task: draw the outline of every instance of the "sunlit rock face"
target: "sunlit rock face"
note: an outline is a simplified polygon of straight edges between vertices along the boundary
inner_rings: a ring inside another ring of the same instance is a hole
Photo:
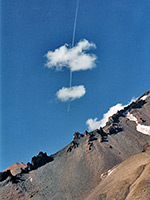
[[[110,117],[105,127],[101,127],[91,132],[80,133],[76,132],[73,137],[73,141],[61,150],[50,156],[41,152],[32,158],[31,163],[28,163],[26,167],[12,177],[14,178],[10,178],[11,175],[5,176],[0,182],[0,199],[23,199],[44,200],[48,199],[53,200],[59,199],[64,200],[68,199],[71,200],[94,200],[104,199],[108,200],[117,198],[118,200],[127,199],[150,199],[148,191],[149,185],[149,160],[150,152],[149,154],[150,135],[149,131],[150,123],[150,90],[137,99],[137,100]]]
[[[25,169],[27,166],[27,164],[20,162],[22,163],[17,163],[19,162],[16,163],[12,165],[3,171],[5,171],[10,170],[11,174],[15,176],[17,174],[21,173],[22,169]]]

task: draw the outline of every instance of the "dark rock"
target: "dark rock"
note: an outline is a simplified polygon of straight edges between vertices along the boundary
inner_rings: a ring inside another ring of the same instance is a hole
[[[86,136],[89,134],[88,130],[87,132],[86,130],[83,135]]]
[[[73,140],[79,139],[83,137],[84,137],[84,135],[79,133],[80,132],[75,132],[75,134],[73,136]]]
[[[101,142],[108,142],[108,138],[107,133],[106,133],[102,130],[104,129],[100,127],[100,130],[99,128],[98,132],[101,136]]]
[[[22,180],[20,175],[22,174],[18,174],[14,176],[11,176],[10,182],[11,180],[11,182],[16,184],[17,183],[20,181],[23,181],[23,178]]]
[[[89,143],[89,149],[90,151],[93,145],[93,143]]]
[[[23,169],[21,167],[21,173],[27,173],[33,169],[32,166],[32,164],[28,162],[27,165],[27,167]]]
[[[67,150],[67,152],[71,152],[73,148],[74,149],[77,148],[79,144],[75,141],[72,141],[71,144]]]
[[[31,162],[30,164],[28,161],[27,166],[27,167],[23,169],[21,167],[21,174],[24,173],[28,173],[32,170],[34,170],[46,164],[47,163],[52,162],[54,159],[52,155],[51,156],[47,156],[47,153],[39,152],[40,153],[36,156],[32,157]]]
[[[96,138],[95,135],[96,134],[90,133],[89,137],[89,141],[87,142],[93,141],[98,139]]]
[[[144,100],[139,100],[135,102],[133,102],[131,107],[135,109],[139,108],[143,108],[141,107],[147,102]]]
[[[8,171],[0,172],[0,182],[3,181],[9,177],[9,176],[12,177],[12,175],[10,171],[11,170],[6,170]]]
[[[145,123],[147,121],[141,118],[140,119],[142,123]]]
[[[74,149],[77,148],[79,145],[79,141],[83,136],[84,138],[84,134],[80,134],[79,132],[75,132],[75,134],[73,136],[73,140],[70,145],[68,149],[67,148],[67,152],[71,152],[73,148]]]
[[[112,116],[108,118],[108,123],[107,121],[106,126],[110,126],[112,124],[120,122],[119,121],[119,117],[123,116],[123,111],[121,112],[118,111],[117,113]]]
[[[32,169],[36,169],[44,165],[49,162],[53,161],[54,160],[52,156],[47,156],[47,153],[39,152],[39,154],[38,155],[33,157],[31,161],[31,166],[29,163],[28,165],[28,169],[29,167],[32,171]]]
[[[32,164],[28,162],[27,164],[27,168],[29,171],[32,170]]]
[[[114,134],[118,134],[117,133],[122,131],[123,129],[120,125],[116,124],[115,124],[109,127],[109,133],[110,135]]]

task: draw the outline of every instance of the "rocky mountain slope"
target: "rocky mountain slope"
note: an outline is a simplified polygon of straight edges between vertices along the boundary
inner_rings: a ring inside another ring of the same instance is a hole
[[[40,152],[37,156],[33,157],[31,163],[27,163],[27,167],[21,170],[17,175],[13,175],[10,170],[0,173],[0,199],[20,199],[24,200],[28,199],[39,200],[60,200],[81,200],[85,199],[90,200],[102,200],[109,200],[136,199],[140,199],[142,194],[142,199],[146,200],[149,194],[148,192],[149,184],[148,174],[149,170],[149,155],[148,150],[150,142],[150,91],[148,91],[138,99],[111,117],[104,128],[100,128],[94,131],[90,132],[85,131],[85,134],[75,133],[72,142],[54,155],[49,156],[45,153]],[[143,184],[146,189],[143,189]]]

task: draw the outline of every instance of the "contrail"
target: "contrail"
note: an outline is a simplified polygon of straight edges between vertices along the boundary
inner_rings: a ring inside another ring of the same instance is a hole
[[[74,47],[75,36],[76,30],[77,18],[78,14],[79,2],[81,0],[77,0],[76,8],[74,22],[73,30],[72,41],[72,47]],[[71,88],[72,84],[72,72],[70,68],[70,83],[69,85]],[[68,112],[70,109],[70,103],[69,101],[68,108]]]
[[[78,12],[79,4],[79,0],[77,0],[76,8],[75,15],[74,24],[73,31],[72,44],[72,48],[74,45],[75,36],[76,28],[77,20]]]

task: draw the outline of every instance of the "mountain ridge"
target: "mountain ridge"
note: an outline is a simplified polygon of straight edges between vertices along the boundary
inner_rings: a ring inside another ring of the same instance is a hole
[[[32,158],[31,163],[28,163],[26,168],[22,170],[19,174],[11,177],[10,173],[6,174],[6,178],[0,182],[0,196],[3,200],[4,191],[8,191],[8,187],[12,192],[12,189],[18,188],[15,194],[7,194],[7,199],[11,198],[14,196],[20,199],[70,199],[68,200],[77,199],[85,199],[97,185],[104,181],[101,175],[135,154],[141,153],[146,148],[149,146],[150,140],[150,136],[136,130],[138,126],[141,125],[141,127],[150,126],[150,90],[149,90],[136,100],[136,101],[125,107],[109,118],[109,119],[105,126],[90,132],[85,131],[84,135],[76,132],[73,137],[73,141],[62,149],[51,156],[47,156],[47,154],[41,152],[36,156]],[[131,117],[126,117],[128,113]],[[21,198],[17,196],[21,194]]]

